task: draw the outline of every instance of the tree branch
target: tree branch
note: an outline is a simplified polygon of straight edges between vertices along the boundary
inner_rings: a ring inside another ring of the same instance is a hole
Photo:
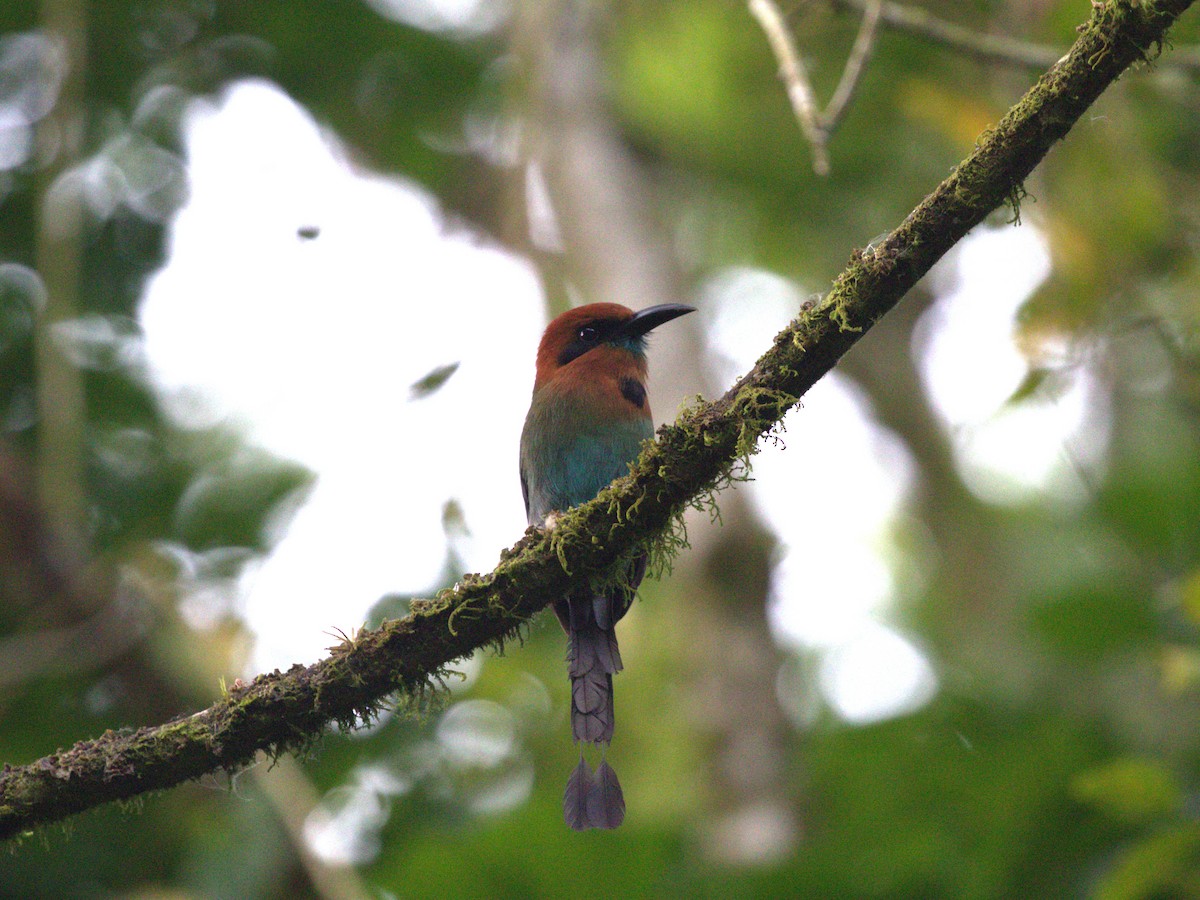
[[[1033,43],[1006,36],[981,33],[938,17],[924,9],[899,3],[883,0],[880,11],[882,22],[891,28],[947,46],[983,61],[1036,70],[1048,68],[1063,56],[1063,51],[1056,47]],[[1200,49],[1189,47],[1174,51],[1166,64],[1193,71],[1200,71]],[[879,0],[832,0],[835,7],[862,12],[868,11]]]
[[[261,676],[204,711],[156,727],[110,732],[22,767],[5,766],[0,774],[0,837],[8,837],[103,803],[169,787],[216,770],[242,767],[260,751],[278,753],[316,741],[330,721],[349,727],[361,716],[369,716],[395,691],[421,695],[452,662],[482,647],[503,645],[534,614],[581,579],[599,577],[645,547],[670,548],[679,515],[728,481],[736,466],[869,327],[901,298],[956,241],[1003,203],[1019,201],[1022,181],[1097,97],[1124,69],[1160,49],[1167,28],[1192,4],[1192,0],[1111,0],[1096,6],[1067,57],[1052,67],[979,143],[975,151],[884,240],[853,257],[822,303],[806,310],[779,335],[751,371],[718,400],[687,410],[648,446],[631,471],[593,501],[563,515],[552,532],[530,529],[489,575],[471,575],[434,600],[416,603],[410,616],[343,642],[318,664]]]

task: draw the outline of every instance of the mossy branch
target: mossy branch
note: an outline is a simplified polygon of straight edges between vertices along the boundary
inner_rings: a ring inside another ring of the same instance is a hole
[[[10,837],[100,804],[170,787],[214,771],[244,766],[260,751],[277,754],[316,741],[331,721],[349,727],[397,691],[416,695],[429,690],[452,662],[486,646],[500,646],[551,599],[567,591],[573,581],[616,570],[618,562],[647,547],[669,548],[679,515],[723,486],[793,405],[956,242],[1001,204],[1019,202],[1025,177],[1098,96],[1129,66],[1159,52],[1167,30],[1193,0],[1111,0],[1097,4],[1067,57],[1055,64],[994,128],[982,136],[975,151],[883,241],[854,255],[823,301],[804,310],[757,362],[721,399],[686,410],[673,425],[664,427],[630,472],[592,502],[563,515],[551,533],[531,529],[490,574],[469,576],[434,600],[415,603],[411,615],[345,641],[316,665],[263,675],[202,712],[155,727],[110,732],[24,766],[5,766],[0,774],[0,838]]]

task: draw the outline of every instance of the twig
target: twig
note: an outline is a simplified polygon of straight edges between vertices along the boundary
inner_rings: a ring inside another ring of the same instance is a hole
[[[1063,51],[1056,47],[1028,42],[1005,36],[980,33],[938,17],[924,9],[885,0],[830,0],[835,7],[863,13],[863,20],[835,91],[824,110],[818,110],[806,67],[786,25],[783,15],[772,0],[749,0],[749,7],[766,35],[780,67],[780,73],[801,129],[813,152],[813,168],[818,175],[827,176],[830,172],[828,141],[844,117],[873,50],[879,24],[953,48],[980,60],[1041,71],[1063,59]],[[1175,51],[1163,65],[1200,74],[1200,47],[1186,47]]]
[[[332,720],[348,726],[376,712],[385,697],[399,689],[419,696],[456,659],[509,638],[550,600],[590,577],[611,573],[633,555],[670,540],[667,533],[681,512],[729,482],[732,470],[778,423],[808,389],[958,241],[998,206],[1013,200],[1025,178],[1097,98],[1127,68],[1162,47],[1167,29],[1194,0],[1110,0],[1097,4],[1067,57],[1048,71],[993,129],[981,136],[975,150],[892,232],[868,251],[857,252],[821,303],[808,309],[782,331],[752,369],[717,400],[686,411],[645,450],[631,471],[590,502],[563,514],[552,532],[531,529],[488,576],[469,576],[435,601],[415,604],[413,614],[342,643],[317,665],[263,675],[203,712],[156,727],[109,733],[32,763],[0,770],[0,839],[100,804],[174,786],[212,771],[245,765],[261,750],[277,753],[317,740]]]
[[[1006,36],[980,33],[938,17],[924,9],[886,0],[832,0],[833,5],[840,9],[864,12],[879,3],[883,25],[953,48],[980,60],[1040,71],[1052,65],[1063,56],[1064,50],[1056,47],[1024,41]],[[1200,47],[1179,48],[1163,61],[1164,66],[1200,72]]]
[[[819,110],[803,59],[791,37],[781,12],[772,0],[749,0],[749,9],[758,21],[780,66],[780,77],[784,82],[791,105],[812,151],[814,173],[823,177],[829,174],[828,142],[845,114],[872,53],[882,6],[881,0],[870,0],[865,9],[863,20],[834,93],[824,110]]]
[[[868,0],[858,34],[845,64],[841,78],[821,118],[822,129],[828,137],[837,128],[849,106],[867,64],[873,52],[875,39],[882,12],[883,4],[882,0]]]
[[[780,77],[784,83],[791,106],[812,149],[814,172],[823,176],[830,172],[826,146],[828,137],[823,134],[813,91],[803,61],[792,40],[780,11],[771,0],[749,0],[749,11],[758,21],[780,66]]]
[[[1064,50],[1055,47],[1027,42],[1005,36],[980,33],[940,18],[921,8],[904,5],[888,0],[880,4],[882,21],[889,27],[916,35],[954,48],[984,61],[997,62],[1038,70],[1046,69],[1063,56]],[[861,12],[880,0],[833,0],[834,6]]]

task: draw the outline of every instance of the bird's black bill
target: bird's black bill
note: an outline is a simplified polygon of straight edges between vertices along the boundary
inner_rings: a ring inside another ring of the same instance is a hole
[[[619,332],[630,337],[642,337],[658,326],[685,314],[695,311],[694,307],[682,304],[663,304],[644,309],[637,312],[620,326]]]

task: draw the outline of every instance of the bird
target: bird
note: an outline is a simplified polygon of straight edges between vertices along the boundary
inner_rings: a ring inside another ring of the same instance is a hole
[[[618,303],[601,302],[577,307],[558,316],[547,326],[538,346],[533,394],[520,439],[520,479],[528,524],[553,527],[554,515],[592,499],[614,479],[625,474],[654,430],[647,394],[646,338],[651,329],[695,310],[684,304],[660,304],[636,312]],[[567,658],[571,689],[571,724],[575,743],[601,746],[601,762],[593,774],[580,747],[580,760],[568,780],[563,802],[564,820],[574,830],[617,828],[624,820],[625,804],[621,785],[604,752],[614,737],[613,676],[623,668],[615,632],[616,623],[624,616],[646,571],[646,556],[631,561],[626,580],[597,592],[584,584],[553,600],[553,610],[567,637]]]

